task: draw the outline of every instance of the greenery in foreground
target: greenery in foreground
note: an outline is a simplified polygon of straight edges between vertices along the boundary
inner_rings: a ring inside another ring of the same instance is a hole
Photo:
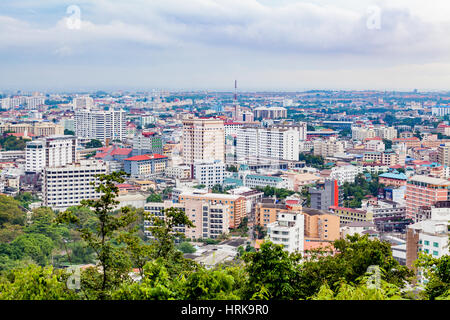
[[[423,255],[417,264],[426,271],[430,280],[421,296],[414,296],[406,288],[406,284],[411,281],[411,271],[394,260],[388,243],[357,235],[333,242],[337,252],[333,257],[317,250],[307,257],[289,253],[271,242],[265,242],[257,253],[241,249],[237,258],[232,262],[209,269],[185,258],[182,251],[191,252],[192,248],[185,244],[175,245],[175,239],[181,237],[174,229],[181,224],[188,226],[193,224],[182,211],[171,207],[164,211],[166,219],[147,215],[142,211],[131,208],[116,209],[117,184],[122,182],[121,172],[100,176],[101,184],[96,188],[104,194],[99,200],[89,200],[64,212],[56,214],[48,208],[40,208],[33,211],[31,223],[27,223],[25,214],[17,205],[17,201],[9,197],[0,196],[0,229],[1,233],[0,256],[0,299],[94,300],[177,299],[201,300],[220,299],[386,299],[449,299],[449,274],[450,264],[448,258],[434,259]],[[63,257],[67,257],[69,264],[93,264],[81,271],[80,290],[70,290],[68,286],[70,272],[63,268]],[[380,267],[382,280],[380,289],[371,288],[366,285],[369,275],[367,271],[372,264]],[[145,242],[141,228],[144,218],[151,221],[153,240]],[[141,279],[130,277],[132,269]]]

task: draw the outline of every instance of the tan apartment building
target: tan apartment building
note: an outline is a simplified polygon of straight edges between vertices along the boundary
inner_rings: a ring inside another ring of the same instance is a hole
[[[36,136],[64,135],[64,128],[62,125],[51,123],[44,123],[40,122],[38,123],[17,123],[19,124],[5,123],[0,125],[0,134],[5,133],[3,132],[9,131],[15,133],[23,133],[32,134]]]
[[[224,162],[225,158],[225,139],[224,122],[222,119],[210,118],[200,118],[196,119],[189,119],[183,120],[183,160],[185,164],[192,165],[197,162],[220,160]]]

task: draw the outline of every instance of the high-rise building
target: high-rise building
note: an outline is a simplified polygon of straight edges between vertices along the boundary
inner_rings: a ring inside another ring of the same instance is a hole
[[[298,161],[299,157],[299,131],[291,128],[289,129],[267,128],[244,127],[238,130],[236,145],[236,157],[238,162],[247,163],[257,163],[262,160],[289,160]]]
[[[92,98],[88,96],[85,96],[81,97],[77,97],[73,99],[73,106],[74,110],[81,109],[89,109],[93,107],[94,107],[94,102]]]
[[[344,144],[343,142],[338,140],[334,137],[330,137],[329,139],[321,140],[314,140],[313,143],[313,149],[314,155],[324,157],[332,157],[336,154],[345,152],[344,151]]]
[[[102,195],[95,191],[95,186],[90,183],[98,181],[96,175],[109,173],[107,164],[101,161],[89,160],[82,160],[78,162],[57,167],[45,167],[43,173],[43,205],[53,209],[64,210],[69,207],[79,205],[82,199],[96,199]]]
[[[84,109],[75,110],[74,121],[75,119],[75,131],[77,136],[83,138],[96,139],[102,141],[111,140],[109,141],[118,140],[123,140],[126,135],[126,115],[124,109],[116,110],[104,110]]]
[[[450,166],[450,144],[446,143],[445,144],[441,144],[438,148],[438,163],[439,163],[445,166]]]
[[[25,171],[31,173],[41,172],[46,167],[57,167],[76,162],[76,154],[77,138],[73,136],[66,136],[51,136],[38,140],[27,142],[26,147],[26,160]]]
[[[207,119],[200,118],[198,119],[188,119],[183,121],[183,159],[185,164],[192,165],[196,162],[210,161],[219,160],[225,162],[225,142],[224,123],[222,119],[208,118]]]

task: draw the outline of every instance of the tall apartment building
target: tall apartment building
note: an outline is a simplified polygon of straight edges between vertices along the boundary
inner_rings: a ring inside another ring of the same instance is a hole
[[[84,97],[78,97],[74,98],[72,103],[73,105],[74,110],[81,109],[90,109],[94,107],[94,101],[91,97],[87,96],[82,96]]]
[[[269,161],[272,160],[289,160],[298,161],[299,157],[299,131],[292,129],[264,128],[244,127],[238,130],[236,145],[236,157],[238,162],[257,163],[263,160]]]
[[[374,129],[373,128],[359,127],[352,127],[352,139],[354,140],[363,141],[368,138],[373,138],[377,135]]]
[[[219,160],[223,162],[225,161],[225,142],[224,123],[222,119],[209,118],[207,119],[191,119],[183,120],[183,160],[185,164],[192,165],[196,162]]]
[[[447,201],[449,196],[450,181],[443,179],[418,175],[414,175],[408,181],[406,187],[406,212],[407,218],[417,221],[417,216],[419,213],[419,208],[433,205],[438,201]]]
[[[356,178],[358,174],[363,173],[363,169],[362,166],[346,165],[342,166],[337,166],[332,168],[331,171],[330,175],[330,179],[336,180],[338,181],[338,185],[343,185],[345,182],[354,183],[355,179]]]
[[[76,162],[76,156],[77,138],[73,136],[66,136],[51,136],[38,140],[27,142],[26,147],[26,158],[25,171],[29,173],[34,173],[41,172],[46,167],[57,167]]]
[[[344,144],[343,142],[336,139],[336,137],[331,137],[331,138],[324,140],[314,140],[313,143],[313,149],[314,155],[318,156],[327,157],[333,157],[335,154],[344,152]]]
[[[237,228],[240,224],[242,220],[246,215],[246,200],[244,196],[235,195],[207,193],[186,192],[182,193],[178,196],[178,200],[180,203],[184,203],[189,200],[200,200],[205,201],[211,204],[220,204],[228,206],[230,210],[229,221],[229,228]]]
[[[383,139],[386,139],[391,140],[395,138],[397,138],[398,133],[396,129],[393,127],[378,127],[374,128],[376,135],[377,136]]]
[[[287,118],[287,109],[282,107],[258,107],[254,109],[254,118],[257,119],[261,118],[264,119],[272,119],[283,118]]]
[[[224,180],[225,168],[225,164],[221,161],[217,160],[212,162],[200,162],[194,163],[193,168],[193,178],[198,180],[199,184],[204,185],[210,189],[216,185],[223,185]]]
[[[78,162],[58,167],[45,167],[43,173],[43,205],[53,209],[64,210],[69,207],[79,205],[82,199],[95,199],[99,198],[101,194],[96,192],[94,186],[90,184],[97,181],[96,174],[108,174],[108,167],[106,163],[100,161],[90,160],[82,160]]]
[[[83,138],[96,139],[102,141],[111,140],[123,140],[126,135],[126,114],[123,109],[117,110],[80,109],[75,110],[74,122],[76,135]]]
[[[286,124],[282,123],[275,123],[270,126],[271,128],[282,129],[293,129],[298,131],[299,133],[299,140],[304,142],[307,138],[307,123],[305,122],[299,122],[294,124],[290,123]]]
[[[441,144],[438,148],[438,163],[439,163],[445,166],[450,166],[450,144],[448,143],[444,143],[446,144]]]
[[[340,192],[337,180],[328,180],[321,184],[318,184],[314,187],[309,188],[310,197],[311,195],[310,207],[314,209],[327,211],[332,206],[341,206],[343,199],[342,195]]]
[[[339,216],[332,214],[328,213],[325,211],[307,208],[303,208],[303,213],[305,217],[304,229],[305,231],[305,241],[332,241],[340,239],[340,220]]]
[[[154,132],[143,132],[134,136],[133,139],[132,155],[134,156],[138,155],[151,154],[155,153],[158,154],[163,154],[163,145],[161,136]]]
[[[298,253],[303,254],[304,248],[304,220],[305,216],[303,214],[295,212],[278,213],[276,222],[271,223],[267,225],[267,235],[270,241],[276,244],[284,245],[283,246],[285,250],[291,253],[297,252]]]

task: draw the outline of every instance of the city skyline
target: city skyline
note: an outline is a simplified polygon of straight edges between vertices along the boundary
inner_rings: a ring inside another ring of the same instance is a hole
[[[32,1],[21,0],[17,1],[3,1],[0,5],[0,63],[3,73],[0,83],[1,90],[78,91],[107,90],[150,90],[156,88],[179,91],[204,90],[228,91],[232,89],[231,81],[238,78],[240,91],[300,91],[316,89],[333,90],[355,90],[436,91],[447,90],[450,79],[450,43],[448,39],[450,5],[444,1],[435,1],[433,8],[426,7],[426,1],[330,1],[326,0],[310,1],[234,1],[210,0],[185,2],[176,0],[166,1]]]

